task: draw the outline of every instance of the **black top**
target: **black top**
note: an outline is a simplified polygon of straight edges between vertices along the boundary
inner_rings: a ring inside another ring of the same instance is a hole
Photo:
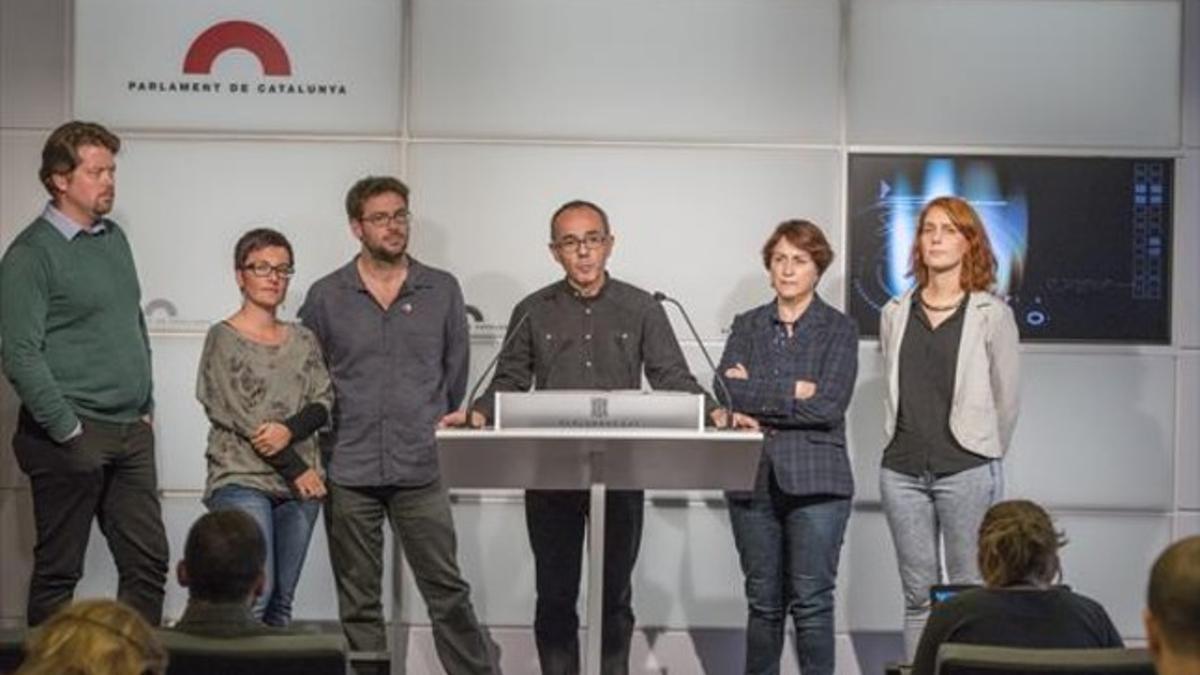
[[[884,452],[882,464],[887,469],[914,476],[930,473],[936,476],[945,476],[986,464],[988,458],[969,452],[954,438],[949,421],[954,392],[957,361],[969,294],[965,294],[958,308],[936,328],[932,327],[921,305],[919,292],[913,294],[913,302],[901,344],[899,358],[899,404],[895,432]]]
[[[608,276],[597,296],[583,297],[565,279],[530,294],[514,308],[507,330],[517,331],[500,357],[494,378],[487,390],[474,404],[474,408],[493,418],[495,392],[500,391],[520,391],[552,389],[598,389],[603,390],[640,389],[643,374],[654,389],[705,394],[709,412],[718,405],[700,386],[691,373],[662,306],[648,292]]]
[[[913,665],[913,675],[932,675],[935,670],[938,647],[945,642],[998,646],[1041,648],[1099,648],[1124,646],[1119,634],[1102,606],[1091,599],[1063,588],[1041,589],[988,589],[984,588],[967,591],[934,608],[922,634]]]

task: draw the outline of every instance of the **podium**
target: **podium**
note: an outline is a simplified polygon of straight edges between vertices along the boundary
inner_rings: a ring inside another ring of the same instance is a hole
[[[762,434],[756,431],[704,429],[703,399],[697,395],[668,392],[536,392],[516,394],[498,394],[496,430],[450,429],[436,432],[442,481],[451,488],[587,489],[590,493],[588,579],[584,673],[600,674],[606,490],[616,489],[752,489],[761,452]]]

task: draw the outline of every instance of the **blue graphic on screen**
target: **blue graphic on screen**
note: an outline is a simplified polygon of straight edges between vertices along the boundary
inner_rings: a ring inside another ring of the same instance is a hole
[[[1002,191],[995,169],[985,162],[964,161],[960,179],[954,159],[938,158],[927,162],[920,191],[914,191],[903,174],[898,174],[890,181],[880,181],[878,207],[883,212],[887,244],[886,288],[891,295],[900,295],[912,285],[913,279],[909,276],[911,252],[917,227],[916,219],[925,203],[938,196],[955,195],[967,200],[982,218],[997,261],[997,293],[1008,296],[1013,280],[1019,280],[1027,247],[1028,221],[1027,203],[1023,192],[1018,190],[1006,195]]]
[[[980,216],[997,262],[995,286],[991,290],[1011,305],[1023,340],[1115,342],[1163,344],[1170,342],[1170,268],[1173,160],[1166,158],[1047,157],[966,155],[946,156],[855,153],[850,156],[847,221],[849,276],[847,308],[863,336],[877,335],[879,311],[884,304],[906,292],[915,282],[910,273],[910,257],[918,226],[916,220],[923,206],[934,197],[953,195],[967,200]]]

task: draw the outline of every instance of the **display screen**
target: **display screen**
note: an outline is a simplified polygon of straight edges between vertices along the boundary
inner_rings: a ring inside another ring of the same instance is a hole
[[[911,287],[910,260],[920,210],[927,201],[940,195],[956,195],[970,202],[982,219],[998,264],[995,293],[1010,302],[1023,340],[1152,343],[1170,343],[1170,269],[1173,163],[1172,159],[1014,156],[853,154],[849,158],[848,201],[849,276],[847,308],[865,336],[878,336],[879,308]]]

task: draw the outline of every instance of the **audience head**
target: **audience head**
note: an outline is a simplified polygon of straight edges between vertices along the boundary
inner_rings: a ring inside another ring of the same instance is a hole
[[[178,565],[177,572],[180,585],[188,588],[190,599],[211,602],[249,602],[260,593],[264,582],[265,544],[260,528],[250,515],[240,510],[228,509],[210,512],[200,517],[193,525],[186,538],[184,558]]]
[[[980,526],[978,548],[978,565],[986,587],[1004,587],[1022,584],[1047,586],[1055,582],[1061,571],[1058,551],[1067,543],[1063,534],[1055,529],[1049,515],[1042,507],[1029,500],[1011,500],[995,504],[986,513]]]
[[[1159,556],[1152,569],[1147,592],[1147,607],[1143,615],[1149,645],[1160,674],[1165,675],[1178,672],[1200,672],[1200,536],[1193,536],[1174,543]]]
[[[26,657],[17,675],[161,675],[166,671],[167,657],[165,650],[149,624],[135,611],[122,603],[109,599],[92,599],[77,602],[60,610],[30,634],[25,646]]]
[[[966,291],[988,291],[995,285],[997,265],[983,222],[977,212],[966,200],[953,196],[942,196],[933,199],[924,206],[917,219],[916,231],[910,256],[910,274],[915,276],[918,287],[927,287],[933,272],[944,266],[958,267],[961,288]],[[946,232],[951,231],[950,240],[931,241],[934,232]]]

